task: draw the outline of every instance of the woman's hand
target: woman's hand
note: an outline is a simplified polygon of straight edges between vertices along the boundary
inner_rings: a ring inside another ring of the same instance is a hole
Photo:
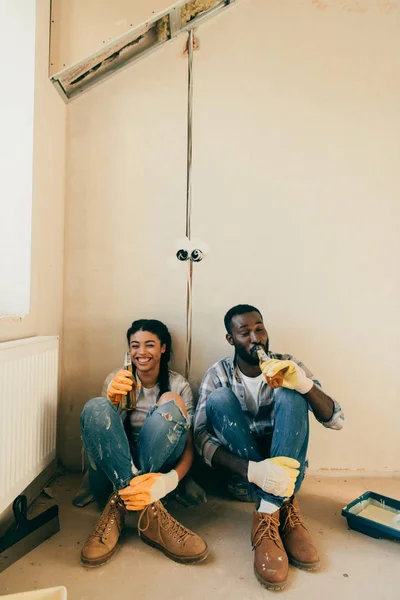
[[[143,510],[146,506],[159,500],[175,489],[180,481],[176,470],[172,470],[166,474],[156,473],[149,473],[133,478],[128,486],[119,491],[120,496],[124,502],[126,509],[134,511]]]
[[[119,405],[122,396],[126,396],[128,392],[132,391],[133,385],[133,377],[132,373],[126,370],[121,370],[117,372],[114,378],[109,385],[107,391],[108,398],[112,403],[114,405]]]

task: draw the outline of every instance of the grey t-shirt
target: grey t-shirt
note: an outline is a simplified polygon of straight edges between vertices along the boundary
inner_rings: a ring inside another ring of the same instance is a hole
[[[130,414],[133,433],[138,433],[143,424],[150,409],[157,402],[159,393],[159,388],[158,384],[152,388],[144,388],[141,384],[140,380],[137,376],[137,381],[140,385],[137,390],[136,394],[137,402],[136,409]],[[176,372],[169,370],[170,391],[179,395],[183,398],[188,414],[189,423],[192,425],[193,415],[194,410],[192,392],[189,383],[183,376]],[[107,398],[107,391],[110,384],[117,373],[122,368],[118,368],[108,375],[103,385],[101,396]]]

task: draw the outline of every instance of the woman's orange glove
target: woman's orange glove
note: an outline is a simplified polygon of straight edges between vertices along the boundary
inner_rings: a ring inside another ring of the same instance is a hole
[[[148,505],[158,501],[176,488],[179,482],[178,474],[174,469],[166,474],[156,473],[149,473],[133,478],[128,486],[118,492],[128,510],[136,511],[144,509]]]
[[[119,405],[122,396],[126,396],[128,392],[132,391],[133,385],[133,374],[126,370],[121,370],[117,372],[114,378],[109,385],[107,390],[107,394],[109,399],[113,405]]]

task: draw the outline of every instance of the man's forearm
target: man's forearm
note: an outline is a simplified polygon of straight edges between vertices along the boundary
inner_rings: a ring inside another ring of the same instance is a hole
[[[332,418],[334,411],[334,403],[332,399],[321,390],[314,384],[310,391],[304,395],[311,407],[316,417],[320,420],[324,422],[328,421]]]
[[[214,468],[226,470],[232,473],[234,473],[246,479],[247,479],[248,467],[248,460],[241,458],[226,450],[223,446],[219,446],[214,454],[211,462]]]

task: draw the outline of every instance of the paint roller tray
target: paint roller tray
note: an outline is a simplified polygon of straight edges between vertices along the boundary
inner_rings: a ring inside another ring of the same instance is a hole
[[[346,518],[349,528],[360,532],[374,538],[382,538],[400,541],[400,501],[390,498],[374,492],[368,491],[350,503],[342,509],[342,515]],[[376,515],[370,514],[370,518],[360,515],[367,509],[371,513],[370,507],[375,507],[382,510],[374,512],[383,516],[382,520],[386,521],[390,524],[383,524]],[[392,520],[396,518],[396,523]]]

